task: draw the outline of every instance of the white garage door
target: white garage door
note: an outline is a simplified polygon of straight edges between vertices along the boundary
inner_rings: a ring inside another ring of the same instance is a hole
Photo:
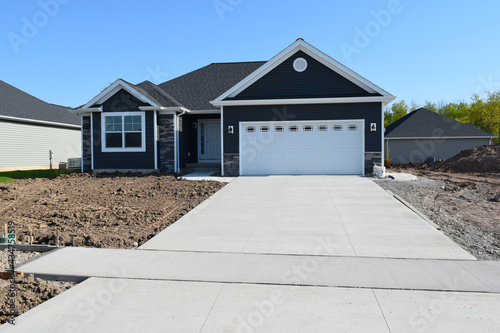
[[[363,174],[364,162],[364,123],[361,119],[352,121],[298,122],[278,122],[240,123],[240,175],[294,175],[329,174],[350,175]]]

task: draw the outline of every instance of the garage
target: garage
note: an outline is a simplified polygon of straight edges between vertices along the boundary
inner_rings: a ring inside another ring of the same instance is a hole
[[[239,130],[240,136],[240,175],[313,175],[317,174],[358,175],[364,174],[364,120],[343,120],[341,121],[255,122],[241,122]]]

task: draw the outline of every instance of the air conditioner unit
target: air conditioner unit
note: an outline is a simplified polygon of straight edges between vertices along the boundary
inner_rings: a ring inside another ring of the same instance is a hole
[[[81,167],[81,158],[69,158],[68,161],[68,169],[80,169]]]

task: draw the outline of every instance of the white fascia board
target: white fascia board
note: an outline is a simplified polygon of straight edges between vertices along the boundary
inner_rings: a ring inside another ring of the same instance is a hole
[[[216,99],[215,102],[222,101],[229,97],[234,97],[274,69],[295,53],[301,50],[337,73],[371,93],[378,93],[384,96],[391,96],[391,94],[369,81],[311,45],[303,40],[299,39],[248,76],[223,94]]]
[[[191,110],[190,113],[194,115],[197,114],[221,114],[221,110],[219,109],[216,109],[212,110]]]
[[[446,137],[442,136],[444,137],[385,137],[385,140],[437,140],[458,139],[488,139],[497,138],[494,136],[462,136],[452,137],[450,136]]]
[[[69,112],[74,114],[80,116],[92,113],[93,112],[101,112],[103,111],[103,107],[101,105],[100,107],[88,108],[72,109],[68,109]]]
[[[77,125],[68,124],[55,122],[46,121],[30,119],[6,116],[1,116],[0,114],[0,120],[14,121],[19,122],[35,124],[44,125],[54,126],[71,128],[74,129],[81,129],[81,126]]]
[[[212,101],[211,103],[216,106],[242,106],[265,105],[282,105],[305,104],[327,104],[350,103],[365,103],[380,102],[385,105],[393,101],[397,97],[393,96],[370,96],[366,97],[354,97],[332,98],[316,98],[294,99],[279,99],[257,100],[239,100],[217,101]]]
[[[95,97],[82,108],[89,108],[96,103],[101,104],[121,89],[125,90],[140,100],[153,106],[158,106],[158,105],[142,94],[135,89],[127,83],[120,79],[119,79],[111,85],[105,89],[98,95]]]
[[[162,113],[172,113],[176,112],[183,113],[189,113],[190,111],[189,109],[182,107],[173,107],[153,106],[142,106],[138,108],[142,111],[158,111]]]

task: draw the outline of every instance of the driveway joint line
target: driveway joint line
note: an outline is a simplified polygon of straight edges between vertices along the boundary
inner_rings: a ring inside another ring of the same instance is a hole
[[[201,333],[203,330],[209,317],[212,312],[215,305],[225,285],[223,284],[220,289],[209,311],[201,328],[200,329],[199,333]]]
[[[355,256],[357,257],[357,254],[355,250],[351,240],[343,222],[340,214],[334,201],[330,190],[326,184],[324,178],[323,179],[323,183],[327,190],[332,203],[339,218],[339,219],[344,231],[347,238],[353,251]]]
[[[372,291],[378,306],[381,313],[383,317],[386,324],[387,328],[388,329],[390,333],[392,332],[389,325],[385,315],[382,309],[379,301],[375,293],[375,291],[373,288]]]

